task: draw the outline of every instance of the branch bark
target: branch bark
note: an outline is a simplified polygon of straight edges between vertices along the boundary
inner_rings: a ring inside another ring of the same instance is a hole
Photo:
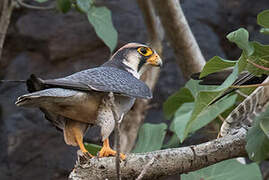
[[[164,29],[166,35],[173,49],[176,57],[176,61],[179,65],[183,74],[186,79],[190,79],[190,75],[196,72],[200,72],[205,64],[205,60],[195,39],[193,35],[186,19],[180,5],[178,0],[152,0],[154,6],[156,10],[156,12],[159,16]]]
[[[239,104],[229,115],[224,121],[221,127],[220,134],[221,136],[225,136],[228,134],[232,134],[242,127],[246,129],[250,128],[253,122],[255,117],[259,115],[262,112],[264,112],[269,104],[269,86],[261,86],[257,88],[250,95],[244,99],[244,101]],[[262,84],[267,84],[269,81],[269,77],[267,77],[263,82]]]
[[[181,174],[200,169],[224,160],[232,158],[246,156],[245,145],[246,130],[242,127],[237,133],[231,136],[228,136],[205,143],[193,146],[156,151],[147,153],[135,154],[128,154],[126,160],[121,163],[121,175],[123,179],[134,179],[139,176],[145,166],[153,159],[155,159],[151,166],[147,168],[147,172],[143,175],[145,179],[153,179],[158,177],[180,173]],[[105,179],[107,178],[111,180],[116,179],[115,162],[115,158],[111,157],[103,158],[100,159],[94,158],[86,162],[81,161],[79,156],[76,166],[71,173],[69,177],[72,180],[78,180]]]

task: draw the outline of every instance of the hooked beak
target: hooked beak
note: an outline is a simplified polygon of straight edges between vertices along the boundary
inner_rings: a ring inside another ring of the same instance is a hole
[[[157,53],[155,53],[151,55],[146,61],[146,63],[152,65],[153,66],[162,67],[162,61],[160,57]]]

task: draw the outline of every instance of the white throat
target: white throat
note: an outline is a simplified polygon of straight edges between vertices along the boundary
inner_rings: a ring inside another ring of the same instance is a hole
[[[135,77],[138,79],[140,78],[141,74],[137,72],[138,71],[134,69],[138,69],[133,67],[132,68],[132,63],[130,63],[126,60],[123,60],[123,64],[124,64],[130,68],[125,69]]]
[[[129,53],[127,59],[125,59],[123,60],[123,64],[124,64],[129,67],[127,70],[129,72],[134,76],[139,79],[142,73],[138,72],[137,73],[139,61],[139,55],[136,53]]]

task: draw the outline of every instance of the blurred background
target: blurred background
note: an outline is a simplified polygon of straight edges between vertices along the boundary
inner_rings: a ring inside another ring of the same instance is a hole
[[[14,10],[4,45],[3,56],[0,66],[0,79],[27,79],[33,73],[43,78],[54,78],[68,75],[77,71],[97,66],[109,59],[110,51],[98,37],[86,17],[75,11],[71,11],[66,14],[59,13],[55,11],[39,11],[23,8]],[[0,85],[0,179],[18,179],[22,180],[31,179],[47,180],[52,179],[58,180],[67,178],[75,163],[77,148],[66,145],[60,132],[55,129],[48,121],[44,119],[43,114],[37,109],[30,109],[18,108],[14,104],[17,97],[27,92],[24,84],[5,83]],[[258,0],[254,1],[244,0],[181,0],[181,4],[186,17],[204,56],[207,60],[216,55],[229,59],[237,59],[240,54],[239,48],[229,42],[224,36],[242,26],[249,31],[251,40],[255,39],[263,43],[269,43],[269,39],[259,33],[260,28],[256,23],[256,15],[263,10],[269,8],[269,0]],[[147,43],[149,39],[142,14],[135,0],[103,0],[102,3],[112,11],[113,22],[118,32],[118,48],[129,42]],[[164,41],[163,60],[164,64],[154,91],[154,99],[150,102],[151,107],[148,111],[145,122],[166,122],[162,112],[162,104],[170,95],[178,90],[187,81],[183,78],[179,68],[175,61],[173,51],[165,39]],[[196,143],[206,141],[206,137],[200,136],[196,138]],[[86,139],[97,141],[93,133],[89,133]],[[170,179],[178,179],[178,177],[170,177]]]

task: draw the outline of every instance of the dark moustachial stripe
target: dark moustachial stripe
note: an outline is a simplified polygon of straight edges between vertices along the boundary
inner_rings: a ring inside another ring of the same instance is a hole
[[[141,58],[138,65],[138,70],[136,71],[140,71],[140,70],[142,67],[146,62],[146,58],[145,57],[141,57]]]

